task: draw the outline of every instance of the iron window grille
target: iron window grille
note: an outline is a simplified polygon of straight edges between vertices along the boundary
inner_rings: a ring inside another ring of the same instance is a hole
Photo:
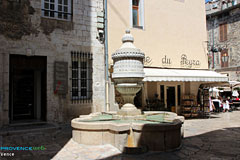
[[[42,0],[42,16],[45,17],[57,19],[67,20],[71,20],[72,16],[72,0]]]
[[[92,53],[78,52],[71,52],[71,57],[72,63],[71,67],[72,73],[72,79],[71,77],[72,84],[71,95],[72,103],[88,103],[92,102]]]

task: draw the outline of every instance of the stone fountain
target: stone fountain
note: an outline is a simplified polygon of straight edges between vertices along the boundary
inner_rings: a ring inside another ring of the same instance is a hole
[[[144,53],[142,52],[133,45],[134,39],[129,30],[127,30],[125,35],[123,36],[122,41],[123,43],[121,47],[114,53],[113,53],[112,57],[114,65],[113,66],[113,72],[112,77],[114,81],[117,90],[121,95],[123,98],[125,104],[122,107],[117,113],[117,115],[119,115],[123,118],[130,118],[130,119],[137,115],[141,116],[141,110],[137,109],[134,105],[134,96],[135,98],[137,92],[142,88],[142,81],[144,77],[143,62],[143,61],[145,57]]]
[[[82,144],[94,145],[111,144],[119,149],[120,151],[129,150],[129,148],[135,149],[155,151],[166,151],[175,149],[181,147],[181,140],[183,136],[183,125],[184,119],[183,117],[171,112],[153,111],[142,112],[134,106],[134,98],[136,94],[142,87],[142,79],[144,78],[143,61],[145,56],[143,52],[135,47],[133,43],[135,40],[128,29],[122,39],[123,45],[112,55],[113,63],[113,72],[112,77],[116,88],[123,98],[124,104],[119,111],[115,111],[98,113],[93,113],[89,115],[82,115],[78,118],[73,119],[71,123],[73,130],[73,140]]]

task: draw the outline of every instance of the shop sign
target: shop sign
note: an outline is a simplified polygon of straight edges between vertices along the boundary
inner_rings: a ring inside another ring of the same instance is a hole
[[[162,64],[164,65],[168,65],[168,66],[172,64],[172,62],[170,58],[167,58],[166,54],[162,59]]]
[[[67,62],[63,62],[55,61],[54,68],[54,92],[55,94],[59,94],[66,95],[67,94],[68,78],[68,64]]]
[[[145,56],[144,63],[145,66],[151,66],[152,62],[152,58],[148,56]]]
[[[180,63],[182,67],[193,68],[191,67],[195,68],[200,67],[200,63],[201,64],[199,60],[191,60],[187,59],[187,55],[183,54],[181,55],[181,59]]]

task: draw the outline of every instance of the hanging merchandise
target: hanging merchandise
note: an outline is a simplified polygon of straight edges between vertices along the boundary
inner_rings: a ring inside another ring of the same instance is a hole
[[[232,94],[232,96],[237,97],[239,96],[239,94],[237,90],[234,90]]]
[[[209,116],[210,112],[210,108],[209,95],[210,97],[209,92],[209,88],[204,88],[202,89],[201,102],[201,106],[202,116]]]

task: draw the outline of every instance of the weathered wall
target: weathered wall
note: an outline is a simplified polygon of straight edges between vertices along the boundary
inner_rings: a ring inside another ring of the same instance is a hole
[[[67,21],[45,18],[41,17],[41,0],[31,0],[13,1],[3,0],[3,5],[0,6],[0,61],[4,63],[4,71],[2,71],[0,64],[0,79],[4,78],[4,89],[2,108],[5,108],[4,113],[0,106],[0,111],[2,115],[8,115],[4,117],[0,116],[3,120],[0,119],[1,122],[8,123],[9,75],[9,54],[17,54],[26,55],[26,54],[42,56],[47,56],[47,120],[61,122],[80,115],[81,114],[87,114],[91,112],[100,111],[104,110],[104,101],[105,97],[104,90],[104,57],[103,46],[96,37],[98,37],[97,22],[97,13],[103,11],[103,0],[73,0],[73,16],[71,21]],[[93,103],[71,104],[70,91],[72,86],[70,81],[71,73],[71,51],[80,51],[93,53]],[[68,62],[69,67],[68,74],[68,93],[65,98],[54,94],[53,84],[54,82],[54,61],[63,61]],[[0,91],[3,90],[0,81]]]
[[[33,26],[30,20],[31,18],[30,16],[34,14],[35,10],[31,5],[29,0],[23,0],[19,2],[17,1],[3,0],[1,5],[0,6],[0,23],[1,21],[0,30],[0,34],[1,34],[8,38],[17,40],[22,38],[22,36],[33,34],[38,34],[38,32],[37,28]]]
[[[9,63],[8,59],[9,55],[4,53],[1,53],[0,56],[0,64],[1,62],[0,69],[0,91],[1,99],[2,97],[0,104],[0,116],[1,114],[0,121],[0,128],[1,126],[1,125],[8,124],[9,120],[8,117],[8,113],[9,107],[8,109],[9,103],[8,95],[9,91]]]
[[[216,16],[210,17],[207,18],[207,22],[208,38],[210,45],[216,47],[216,48],[227,49],[228,51],[229,59],[228,57],[228,62],[229,66],[226,68],[222,68],[221,65],[221,52],[215,52],[214,55],[214,68],[219,72],[224,73],[228,73],[229,75],[230,80],[240,80],[240,75],[239,77],[240,69],[239,71],[240,57],[240,39],[239,34],[240,36],[240,8],[235,8],[237,9],[232,10],[229,12],[225,12],[224,14],[220,14]],[[220,31],[219,25],[225,23],[227,23],[227,40],[223,42],[219,41]],[[211,62],[210,60],[211,66],[210,66],[212,69],[212,60],[213,56],[211,54]],[[212,54],[212,52],[209,53]]]

